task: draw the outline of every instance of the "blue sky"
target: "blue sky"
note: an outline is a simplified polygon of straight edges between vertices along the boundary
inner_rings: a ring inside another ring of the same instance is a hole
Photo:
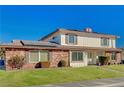
[[[58,28],[73,29],[82,30],[87,27],[90,27],[94,30],[92,31],[98,32],[120,36],[120,39],[117,40],[117,47],[120,47],[124,46],[124,6],[87,6],[81,5],[83,6],[0,6],[0,42],[9,42],[14,39],[29,40],[37,40],[43,36],[47,35],[48,33],[52,32]]]

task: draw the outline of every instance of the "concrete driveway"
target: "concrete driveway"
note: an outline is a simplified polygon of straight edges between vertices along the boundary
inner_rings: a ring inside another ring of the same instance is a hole
[[[77,82],[67,83],[62,84],[50,85],[46,85],[41,87],[124,87],[124,77],[120,77],[122,78],[108,78],[110,79],[106,78],[108,79],[104,79],[90,80]]]

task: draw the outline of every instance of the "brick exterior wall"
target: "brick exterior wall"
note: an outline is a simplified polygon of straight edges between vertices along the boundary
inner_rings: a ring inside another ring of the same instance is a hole
[[[5,52],[5,69],[7,70],[11,70],[13,68],[9,67],[9,65],[7,63],[10,58],[16,55],[20,56],[24,56],[25,58],[25,52],[26,54],[25,50],[19,49],[7,49]]]
[[[58,63],[62,60],[65,61],[65,66],[70,66],[69,60],[70,56],[69,58],[70,54],[69,56],[69,51],[65,50],[48,50],[49,52],[49,57],[50,67],[58,67]],[[11,57],[15,55],[22,56],[26,57],[26,52],[27,54],[28,50],[22,49],[6,49],[5,54],[5,66],[6,70],[12,70],[11,66],[10,68],[9,65],[8,66],[7,62]],[[38,62],[36,63],[30,63],[27,61],[25,65],[24,65],[22,69],[35,69],[35,67]],[[121,61],[121,52],[116,52],[116,60],[111,63],[120,63]],[[111,52],[106,52],[106,56],[111,56]]]
[[[50,63],[51,61],[50,67],[57,67],[59,62],[62,60],[64,60],[66,62],[65,65],[65,66],[69,66],[69,51],[62,51],[54,50],[50,52],[50,61],[51,59]]]
[[[114,61],[110,60],[111,63],[113,63],[117,64],[121,62],[121,52],[116,52],[116,60]],[[110,58],[112,53],[111,52],[106,52],[106,56],[110,56]]]
[[[122,53],[118,52],[116,54],[116,62],[119,63],[121,62],[121,54]]]
[[[69,61],[68,63],[69,57],[68,59],[69,55],[68,56],[69,52],[67,51],[55,50],[51,50],[53,51],[49,51],[50,56],[49,54],[49,56],[50,60],[49,58],[50,66],[51,67],[57,67],[58,63],[62,60],[63,60],[67,63],[64,65],[69,66]],[[16,55],[20,56],[24,56],[26,59],[26,52],[28,52],[28,50],[20,49],[6,49],[5,54],[5,69],[8,70],[12,70],[12,69],[7,63],[10,58]],[[32,63],[26,62],[26,63],[23,67],[22,69],[35,69],[35,67],[38,62],[36,63]]]

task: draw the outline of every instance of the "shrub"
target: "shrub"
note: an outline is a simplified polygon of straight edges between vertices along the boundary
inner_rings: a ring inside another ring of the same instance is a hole
[[[25,58],[23,56],[19,56],[18,55],[11,57],[8,61],[8,65],[11,67],[13,68],[11,69],[15,68],[19,69],[22,68],[25,63]]]
[[[58,67],[66,67],[66,61],[62,60],[60,60],[58,64]]]
[[[105,56],[99,56],[99,61],[100,65],[107,65],[109,60],[109,57]]]

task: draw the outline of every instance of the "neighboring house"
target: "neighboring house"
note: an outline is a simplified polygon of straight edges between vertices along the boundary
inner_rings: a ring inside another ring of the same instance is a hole
[[[26,60],[26,64],[22,67],[27,69],[30,68],[35,68],[36,64],[39,62],[50,62],[50,67],[57,67],[61,66],[60,63],[61,61],[65,61],[67,63],[63,66],[80,67],[86,66],[92,64],[96,64],[99,56],[109,56],[110,58],[110,60],[109,61],[114,64],[115,63],[120,63],[121,61],[121,49],[117,49],[116,46],[116,40],[118,37],[116,36],[92,32],[92,29],[88,28],[84,29],[84,31],[73,30],[63,29],[58,29],[42,38],[38,41],[33,41],[15,40],[9,44],[4,44],[0,45],[0,47],[4,49],[5,51],[5,55],[4,57],[6,70],[11,69],[8,65],[7,62],[12,56],[16,55],[20,55],[24,56]]]
[[[124,48],[119,48],[122,49],[122,61],[124,65]]]

